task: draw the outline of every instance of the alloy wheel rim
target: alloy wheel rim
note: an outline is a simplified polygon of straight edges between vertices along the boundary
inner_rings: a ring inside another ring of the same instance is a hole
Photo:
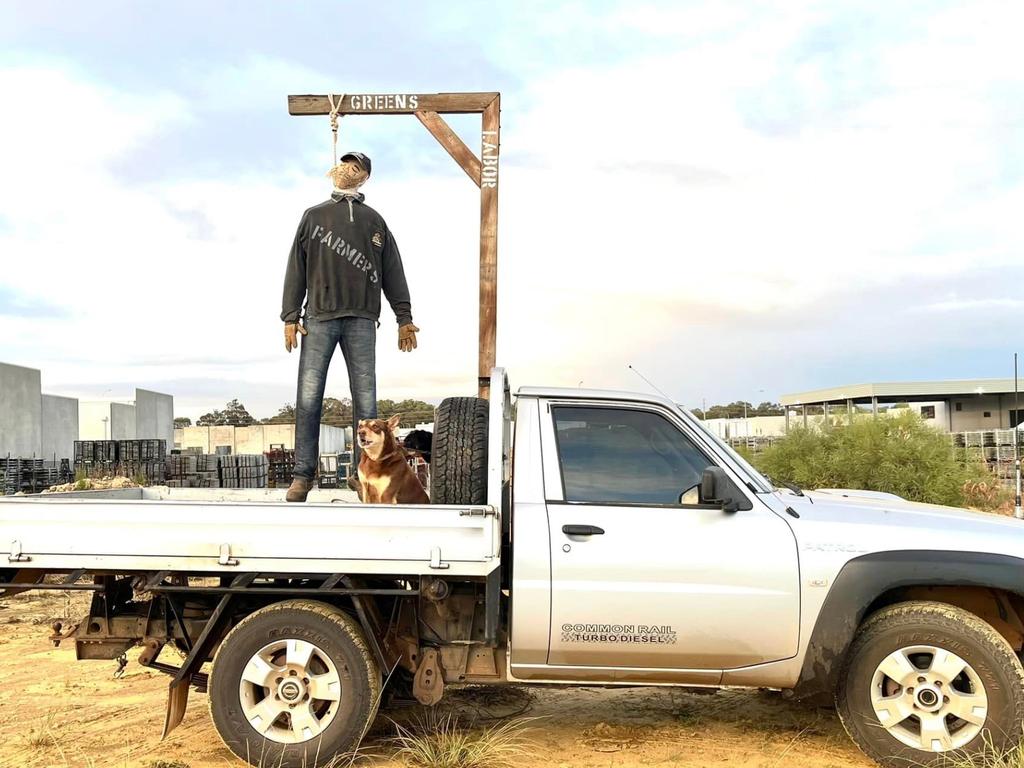
[[[902,648],[889,654],[878,664],[872,680],[871,704],[880,724],[894,737],[907,746],[927,752],[947,752],[963,748],[981,732],[988,716],[988,700],[984,685],[976,671],[958,655],[936,646],[919,645]]]
[[[324,651],[314,644],[290,637],[267,644],[253,655],[243,669],[239,683],[239,701],[247,721],[261,736],[278,743],[289,744],[301,743],[319,737],[336,717],[342,697],[341,677],[335,664]]]

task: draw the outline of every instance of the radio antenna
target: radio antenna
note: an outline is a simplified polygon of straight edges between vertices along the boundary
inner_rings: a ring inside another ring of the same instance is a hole
[[[638,376],[657,392],[671,402],[675,402],[671,397],[658,387],[632,365],[628,363],[628,368]]]

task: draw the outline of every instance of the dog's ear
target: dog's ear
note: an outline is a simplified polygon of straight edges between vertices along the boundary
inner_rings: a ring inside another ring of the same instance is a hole
[[[388,427],[393,431],[398,428],[400,422],[401,416],[400,414],[395,414],[387,420]]]

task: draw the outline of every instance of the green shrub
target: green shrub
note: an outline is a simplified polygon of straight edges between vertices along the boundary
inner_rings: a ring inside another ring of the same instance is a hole
[[[994,479],[984,464],[958,461],[947,436],[925,424],[916,413],[909,411],[895,416],[876,418],[865,416],[855,418],[852,424],[835,423],[823,429],[792,428],[788,435],[755,457],[756,466],[777,482],[789,482],[805,488],[833,487],[891,492],[912,501],[959,506],[969,503],[988,507],[986,496],[968,492],[979,482],[993,483]]]

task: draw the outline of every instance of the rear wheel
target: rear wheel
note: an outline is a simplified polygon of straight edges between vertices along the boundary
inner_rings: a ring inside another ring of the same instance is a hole
[[[331,605],[307,600],[291,600],[268,606],[247,617],[228,634],[215,657],[209,685],[209,698],[212,718],[227,747],[242,760],[285,768],[308,768],[328,763],[334,755],[354,750],[375,714],[380,695],[380,675],[360,628],[352,618]]]
[[[1011,748],[1020,742],[1024,708],[1024,670],[1012,648],[996,630],[975,615],[950,605],[924,601],[899,604],[879,611],[865,623],[851,647],[837,694],[837,710],[850,736],[866,754],[885,766],[943,766],[949,757]]]
[[[487,502],[488,427],[489,413],[488,401],[480,398],[463,397],[444,399],[436,411],[431,464],[431,500],[432,504],[481,505]]]

